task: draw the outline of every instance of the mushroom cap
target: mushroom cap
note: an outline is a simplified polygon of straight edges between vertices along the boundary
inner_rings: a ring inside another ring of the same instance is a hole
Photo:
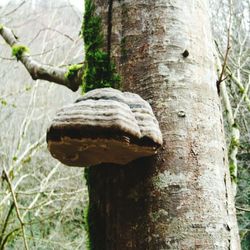
[[[158,123],[149,104],[138,95],[133,93],[125,92],[110,88],[94,89],[77,100],[76,103],[66,106],[58,111],[47,132],[47,138],[48,148],[54,158],[69,166],[82,166],[96,165],[104,163],[126,164],[141,157],[148,156],[156,154],[158,148],[162,143],[162,137]]]

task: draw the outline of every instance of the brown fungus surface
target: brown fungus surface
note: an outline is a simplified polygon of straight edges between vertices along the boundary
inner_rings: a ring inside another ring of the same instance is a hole
[[[104,163],[126,164],[136,159],[146,156],[150,156],[156,154],[158,148],[162,143],[162,136],[156,119],[149,104],[138,95],[133,93],[125,92],[110,88],[103,88],[90,91],[71,105],[65,107],[58,111],[47,132],[47,138],[48,148],[54,158],[69,166],[86,166]]]

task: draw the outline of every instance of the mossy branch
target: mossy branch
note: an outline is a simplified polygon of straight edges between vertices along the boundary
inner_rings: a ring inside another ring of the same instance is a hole
[[[28,53],[29,51],[29,50],[26,46],[22,45],[13,45],[12,48],[12,56],[15,56],[18,62],[21,59],[24,54],[24,53]]]
[[[74,79],[77,75],[79,71],[83,68],[83,64],[73,64],[75,65],[71,65],[68,67],[68,71],[65,74],[65,78],[67,78],[69,80]]]
[[[51,82],[57,83],[57,84],[65,86],[73,91],[76,91],[82,83],[83,66],[74,71],[74,74],[69,77],[65,77],[68,73],[68,68],[62,68],[49,66],[41,63],[33,59],[28,53],[28,48],[23,45],[19,44],[18,40],[12,30],[0,24],[0,34],[8,45],[12,48],[12,55],[16,57],[18,61],[20,61],[25,67],[34,81],[39,79],[44,80]]]

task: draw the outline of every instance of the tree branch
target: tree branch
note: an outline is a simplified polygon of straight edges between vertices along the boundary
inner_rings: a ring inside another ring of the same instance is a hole
[[[17,11],[21,6],[22,8],[22,5],[24,5],[26,1],[25,0],[23,1],[15,8],[9,12],[3,15],[3,17],[5,17],[12,14]]]
[[[24,246],[26,250],[29,250],[28,243],[27,244],[27,239],[25,231],[24,223],[21,217],[20,211],[19,208],[16,197],[15,193],[13,189],[11,181],[7,172],[5,168],[4,168],[3,172],[6,180],[8,184],[10,191],[12,195],[13,201],[17,216],[18,220],[19,220],[22,232],[23,239],[24,243]]]
[[[235,197],[237,190],[237,186],[236,182],[237,178],[237,173],[238,167],[237,158],[238,150],[240,146],[240,131],[237,125],[236,120],[233,113],[233,109],[230,101],[226,85],[224,81],[221,81],[218,90],[222,91],[221,92],[222,100],[225,108],[227,121],[230,128],[230,142],[229,146],[228,151],[229,166],[232,183],[233,192]],[[216,57],[217,65],[219,72],[223,71],[220,61],[218,53],[216,53]],[[218,47],[217,47],[219,52],[220,52]],[[227,67],[224,68],[227,69]]]
[[[230,6],[229,21],[227,31],[227,41],[226,50],[223,63],[222,66],[221,72],[216,84],[217,84],[217,89],[219,96],[220,94],[220,86],[221,84],[226,78],[223,79],[223,75],[224,75],[227,64],[228,57],[231,46],[230,48],[231,27],[232,23],[232,5],[231,0],[230,1]]]
[[[6,249],[4,248],[6,243],[7,243],[8,239],[11,235],[17,231],[21,230],[21,228],[17,228],[13,230],[7,234],[3,240],[2,244],[0,246],[0,250]]]
[[[0,248],[1,250],[2,243],[4,240],[3,236],[4,236],[6,230],[8,225],[8,222],[10,218],[12,211],[14,208],[14,202],[11,203],[11,204],[5,220],[4,223],[3,227],[2,228],[0,238]]]
[[[62,85],[67,87],[73,91],[76,91],[82,83],[83,65],[77,69],[76,74],[71,75],[67,78],[68,68],[62,68],[49,66],[41,63],[33,59],[27,52],[28,51],[24,51],[16,58],[21,61],[29,73],[33,80],[37,80],[39,79],[44,80]],[[0,34],[8,45],[13,49],[13,46],[17,47],[21,45],[18,41],[15,35],[12,30],[4,26],[0,25]]]
[[[240,207],[236,206],[236,209],[242,211],[246,212],[250,212],[250,209]]]

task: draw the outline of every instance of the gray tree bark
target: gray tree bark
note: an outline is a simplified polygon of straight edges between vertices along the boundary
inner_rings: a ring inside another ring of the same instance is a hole
[[[108,1],[95,0],[97,14],[103,17],[103,30],[108,40],[108,25],[112,25],[111,46],[112,55],[122,77],[124,90],[132,91],[140,95],[151,104],[160,124],[164,140],[164,145],[156,157],[143,158],[126,166],[98,166],[90,168],[88,181],[90,198],[89,223],[92,249],[104,249],[108,250],[119,249],[158,249],[228,249],[235,250],[240,249],[235,211],[227,160],[220,101],[217,93],[213,54],[213,44],[210,30],[207,1],[189,0],[184,1],[178,0],[114,0],[112,8],[112,21],[108,23]]]

